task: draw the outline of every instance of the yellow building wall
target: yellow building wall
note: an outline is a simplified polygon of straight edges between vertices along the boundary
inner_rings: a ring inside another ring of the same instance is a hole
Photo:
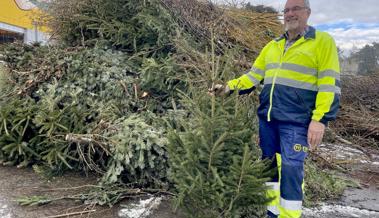
[[[38,21],[38,18],[43,12],[36,8],[37,9],[28,10],[24,10],[20,9],[14,0],[0,0],[0,22],[1,22],[15,26],[28,29],[34,29],[33,21]],[[40,24],[38,30],[45,32],[47,31],[47,27],[41,27]]]

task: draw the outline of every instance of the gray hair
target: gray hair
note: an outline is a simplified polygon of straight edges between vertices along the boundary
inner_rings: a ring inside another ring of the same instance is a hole
[[[309,0],[304,0],[304,6],[309,9],[310,9],[310,4]]]

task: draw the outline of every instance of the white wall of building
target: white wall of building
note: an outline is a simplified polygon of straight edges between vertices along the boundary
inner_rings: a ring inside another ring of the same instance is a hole
[[[38,29],[36,28],[34,29],[25,29],[24,36],[24,42],[28,44],[29,44],[37,42],[41,42],[43,44],[47,43],[49,38],[49,36],[45,33],[38,31]]]

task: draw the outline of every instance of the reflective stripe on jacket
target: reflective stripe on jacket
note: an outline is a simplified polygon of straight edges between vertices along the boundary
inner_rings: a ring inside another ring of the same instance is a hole
[[[260,95],[260,105],[258,109],[258,115],[270,121],[273,119],[281,121],[293,122],[307,125],[311,119],[317,121],[327,124],[327,122],[335,119],[338,109],[341,91],[340,84],[340,72],[337,49],[334,40],[329,34],[320,31],[316,31],[313,27],[309,27],[305,35],[298,40],[284,52],[286,38],[283,36],[272,41],[265,46],[254,63],[250,71],[237,79],[232,80],[228,82],[228,86],[233,90],[239,90],[240,93],[245,93],[251,90],[255,86],[264,80],[264,85]]]

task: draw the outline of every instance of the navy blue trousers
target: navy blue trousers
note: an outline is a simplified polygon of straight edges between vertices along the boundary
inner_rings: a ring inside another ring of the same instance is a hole
[[[307,137],[308,127],[309,126],[276,121],[269,122],[260,118],[259,123],[260,146],[262,150],[262,159],[269,159],[273,160],[271,167],[279,169],[268,184],[278,187],[278,191],[276,193],[279,195],[279,187],[280,189],[280,196],[275,196],[280,199],[276,199],[277,205],[272,204],[268,209],[268,215],[271,217],[301,217],[301,209],[303,197],[303,192],[302,187],[304,175],[304,161],[307,155],[308,149]],[[281,159],[279,164],[277,159]]]

